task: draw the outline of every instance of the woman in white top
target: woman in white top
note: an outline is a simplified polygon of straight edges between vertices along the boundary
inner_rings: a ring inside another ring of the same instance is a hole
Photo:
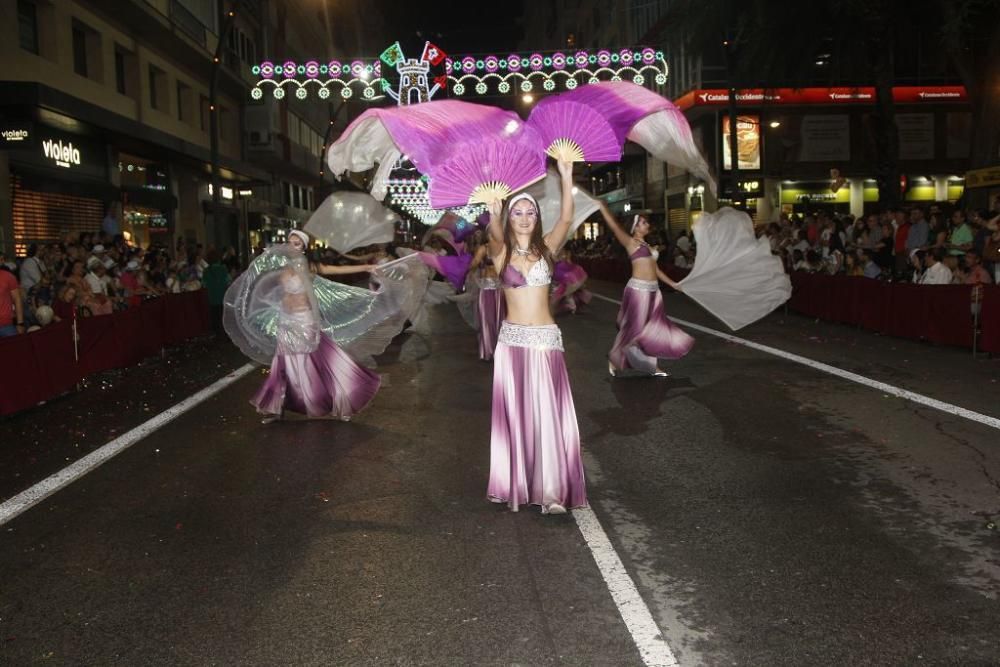
[[[506,300],[507,313],[500,330],[494,356],[490,475],[487,495],[492,502],[505,503],[515,512],[523,504],[539,505],[544,514],[559,514],[587,504],[577,420],[564,358],[561,333],[553,320],[549,304],[549,290],[553,268],[552,254],[563,245],[573,218],[572,163],[560,161],[558,165],[562,187],[560,217],[553,229],[543,236],[538,202],[526,192],[512,196],[505,209],[498,203],[490,206],[489,247]]]

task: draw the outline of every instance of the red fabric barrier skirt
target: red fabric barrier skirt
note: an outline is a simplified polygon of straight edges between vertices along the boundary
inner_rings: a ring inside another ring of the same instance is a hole
[[[971,347],[973,342],[973,323],[971,313],[971,287],[962,285],[916,285],[908,283],[889,283],[863,278],[792,273],[793,294],[788,303],[790,308],[806,316],[860,326],[881,333],[903,338],[924,339],[937,344]],[[987,286],[983,291],[980,349],[988,351],[1000,351],[1000,286]]]
[[[995,285],[983,287],[983,298],[980,317],[980,327],[981,333],[979,341],[979,349],[994,353],[1000,353],[1000,286]]]
[[[51,324],[37,331],[0,340],[0,365],[10,382],[0,383],[0,414],[9,414],[30,407],[67,391],[83,378],[92,373],[134,364],[144,358],[158,353],[164,345],[177,343],[210,332],[210,323],[206,293],[202,291],[165,296],[145,302],[138,307],[108,315],[78,319],[79,361],[74,359],[72,323],[67,321]]]

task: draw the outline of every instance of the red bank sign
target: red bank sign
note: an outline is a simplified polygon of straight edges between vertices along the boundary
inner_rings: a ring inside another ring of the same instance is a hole
[[[876,94],[874,87],[836,87],[834,88],[808,88],[742,89],[737,91],[736,98],[740,104],[760,105],[871,104],[875,102]],[[893,87],[893,97],[895,102],[910,103],[947,101],[952,102],[967,102],[967,95],[964,86],[920,86],[918,87]],[[674,102],[680,109],[684,110],[697,106],[714,106],[727,105],[729,101],[729,92],[724,89],[693,90]]]

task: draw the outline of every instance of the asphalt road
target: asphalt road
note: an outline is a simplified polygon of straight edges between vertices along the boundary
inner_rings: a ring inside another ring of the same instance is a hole
[[[405,337],[380,360],[389,381],[370,408],[352,422],[296,421],[262,425],[247,402],[263,377],[252,373],[0,528],[0,664],[175,665],[640,665],[642,660],[573,517],[509,512],[486,501],[491,365],[477,360],[475,336],[447,305],[435,312],[433,337]],[[609,378],[604,356],[614,336],[615,304],[595,300],[584,313],[560,318],[583,441],[591,505],[681,665],[997,665],[1000,657],[1000,433],[995,428],[926,407],[701,332],[689,357],[669,364],[672,378]],[[0,499],[7,498],[245,362],[228,344],[204,342],[112,377],[95,378],[88,389],[0,423]],[[891,339],[778,312],[738,335],[1000,418],[1000,362],[959,350]],[[682,296],[667,296],[668,313],[723,330]],[[95,391],[123,402],[95,419]],[[617,298],[621,287],[598,283],[595,291]]]

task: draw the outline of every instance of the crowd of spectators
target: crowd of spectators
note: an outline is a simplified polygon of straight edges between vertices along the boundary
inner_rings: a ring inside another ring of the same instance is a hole
[[[997,282],[1000,277],[1000,212],[974,211],[932,205],[927,208],[916,206],[869,213],[859,218],[818,213],[794,218],[783,214],[778,222],[769,224],[761,232],[770,242],[773,253],[782,258],[787,270],[858,276],[888,281],[928,284],[961,284],[978,285]]]
[[[21,260],[0,256],[0,336],[16,335],[53,322],[78,317],[105,315],[137,306],[145,300],[171,293],[208,288],[210,303],[220,303],[225,288],[241,268],[235,250],[229,247],[223,254],[211,248],[206,254],[201,244],[189,244],[180,238],[174,248],[156,244],[143,248],[128,245],[122,236],[88,232],[68,235],[60,242],[30,245]]]

